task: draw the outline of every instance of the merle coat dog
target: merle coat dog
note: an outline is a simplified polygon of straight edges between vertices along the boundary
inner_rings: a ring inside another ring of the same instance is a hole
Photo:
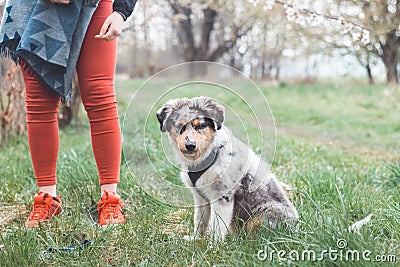
[[[213,99],[206,97],[197,97],[190,99],[184,98],[170,100],[156,112],[161,131],[168,133],[169,139],[176,152],[178,160],[182,163],[181,179],[193,193],[195,206],[194,221],[194,235],[185,238],[194,239],[201,236],[208,230],[214,239],[223,240],[227,233],[236,229],[233,225],[246,226],[247,232],[262,223],[274,229],[280,223],[287,225],[298,219],[297,211],[286,196],[277,179],[270,171],[270,166],[259,158],[250,148],[233,136],[231,132],[223,125],[225,108]]]

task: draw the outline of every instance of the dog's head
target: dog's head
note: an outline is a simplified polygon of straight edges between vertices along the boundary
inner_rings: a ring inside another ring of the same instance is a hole
[[[161,108],[156,112],[157,118],[160,124],[160,128],[162,132],[168,132],[170,139],[186,159],[195,161],[203,156],[210,146],[217,130],[221,129],[224,118],[224,114],[225,110],[223,106],[211,98],[205,97],[196,97],[191,99],[185,98],[170,100]]]

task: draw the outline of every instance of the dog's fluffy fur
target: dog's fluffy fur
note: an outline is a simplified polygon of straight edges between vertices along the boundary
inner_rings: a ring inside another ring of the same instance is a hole
[[[288,199],[276,178],[270,171],[269,166],[258,157],[250,148],[234,137],[224,125],[224,107],[213,99],[206,97],[197,97],[190,99],[185,98],[170,100],[156,113],[160,126],[161,131],[167,132],[171,143],[175,149],[178,158],[182,164],[181,179],[192,191],[195,203],[194,226],[194,233],[190,239],[200,237],[208,230],[216,240],[223,240],[226,234],[235,228],[231,227],[237,222],[242,226],[245,222],[247,231],[260,224],[265,224],[274,229],[278,223],[288,224],[295,221],[298,217],[297,211]]]

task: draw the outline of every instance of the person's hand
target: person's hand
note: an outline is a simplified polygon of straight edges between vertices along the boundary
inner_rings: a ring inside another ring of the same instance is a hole
[[[107,41],[111,41],[113,40],[121,34],[123,26],[124,20],[122,16],[122,15],[117,12],[114,12],[108,16],[104,22],[99,34],[94,37],[98,39],[103,39]]]
[[[65,5],[70,3],[71,0],[50,0],[48,1],[54,4],[65,4]]]

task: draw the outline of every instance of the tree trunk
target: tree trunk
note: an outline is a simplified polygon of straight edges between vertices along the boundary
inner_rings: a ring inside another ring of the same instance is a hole
[[[276,67],[275,80],[278,81],[279,81],[280,77],[280,64],[278,63]]]
[[[370,61],[371,63],[371,57],[372,53],[370,51],[366,50],[365,58],[364,55],[364,51],[359,53],[355,53],[354,55],[357,60],[360,64],[366,71],[366,72],[368,79],[369,84],[371,85],[375,84],[372,73],[371,66]]]
[[[195,59],[202,60],[206,60],[207,55],[209,50],[211,33],[214,29],[214,26],[216,18],[218,14],[215,10],[209,7],[208,7],[203,10],[204,18],[204,20],[202,26],[200,46],[200,47],[196,49],[199,50],[196,54],[197,54],[197,58]]]
[[[192,24],[190,16],[193,12],[189,6],[185,6],[181,4],[177,1],[169,1],[171,7],[174,13],[174,20],[176,21],[177,29],[177,33],[180,45],[180,47],[183,51],[183,58],[187,61],[193,61],[195,58],[195,46],[193,34],[193,29]]]
[[[375,84],[372,74],[371,68],[369,63],[368,63],[365,68],[366,68],[366,70],[368,78],[369,84],[371,85]]]
[[[73,120],[77,120],[80,108],[81,103],[81,99],[79,90],[79,86],[77,77],[75,74],[74,78],[73,85],[72,91],[73,89],[71,103],[68,105],[62,104],[58,112],[58,123],[60,128],[63,128],[67,126],[72,125],[71,124]]]
[[[399,83],[397,67],[398,61],[398,51],[393,51],[390,47],[383,50],[383,52],[382,59],[384,63],[386,71],[386,76],[388,85],[389,84],[397,84]]]
[[[382,53],[381,57],[385,66],[386,71],[387,83],[390,84],[398,84],[399,82],[397,66],[399,59],[398,51],[400,43],[400,37],[396,36],[396,31],[392,31],[385,36],[386,38],[386,43],[384,44],[381,43]]]
[[[266,70],[266,63],[265,56],[266,58],[265,52],[263,52],[261,62],[261,80],[265,80],[267,79]]]
[[[1,131],[0,134],[0,147],[4,147],[5,143],[6,143],[7,133],[6,128],[7,122],[3,113],[2,111],[0,118]],[[0,99],[1,101],[1,110],[4,110],[4,105],[2,99]]]
[[[4,146],[9,135],[20,134],[26,134],[25,113],[25,89],[20,69],[14,62],[3,57],[0,61],[0,71],[2,78],[0,84],[0,123],[1,127],[0,138],[0,142],[1,146]],[[5,74],[7,67],[8,69]]]
[[[252,26],[245,28],[244,25],[235,26],[232,30],[234,33],[230,39],[222,41],[211,51],[210,45],[211,41],[211,35],[214,30],[216,19],[218,16],[218,10],[211,7],[207,6],[202,10],[204,17],[200,25],[200,39],[197,45],[194,37],[197,33],[190,17],[192,14],[192,10],[190,5],[186,5],[178,1],[168,0],[174,14],[175,25],[177,26],[177,32],[179,43],[179,50],[183,52],[183,59],[188,62],[193,61],[216,61],[221,58],[224,54],[228,52],[235,46],[238,39],[249,31]],[[205,71],[200,69],[198,70],[190,70],[193,75],[200,75]]]

